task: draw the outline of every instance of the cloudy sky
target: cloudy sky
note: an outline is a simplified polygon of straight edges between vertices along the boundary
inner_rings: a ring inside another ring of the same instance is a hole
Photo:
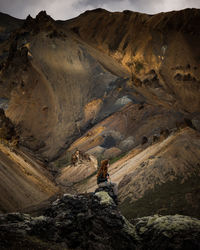
[[[74,17],[87,10],[97,8],[104,8],[110,11],[120,11],[128,9],[134,11],[152,14],[160,12],[164,12],[174,10],[178,10],[186,8],[200,8],[200,0],[0,0],[0,12],[6,13],[16,17],[24,19],[29,13],[33,18],[39,11],[44,10],[55,19],[66,20]]]

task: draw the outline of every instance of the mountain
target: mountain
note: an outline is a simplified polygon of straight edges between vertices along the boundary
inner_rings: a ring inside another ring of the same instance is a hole
[[[110,173],[112,180],[118,184],[120,202],[119,207],[125,216],[131,218],[160,214],[179,214],[200,217],[200,199],[199,195],[200,181],[199,159],[200,137],[200,115],[199,111],[200,89],[200,77],[199,72],[200,54],[199,45],[200,35],[199,31],[200,13],[198,9],[190,9],[150,15],[128,11],[112,13],[102,9],[87,11],[76,18],[65,21],[55,21],[43,10],[33,19],[30,15],[24,20],[17,20],[4,14],[0,15],[2,32],[8,34],[0,41],[0,107],[4,109],[5,118],[16,133],[9,137],[10,130],[5,130],[5,122],[0,123],[0,128],[5,135],[0,144],[0,166],[5,168],[0,176],[2,193],[7,188],[6,197],[16,197],[1,201],[1,212],[20,210],[46,202],[62,192],[77,193],[94,191],[96,187],[96,175],[97,161],[107,158],[111,159]],[[71,156],[77,148],[84,156],[75,166],[71,165]],[[20,187],[19,198],[15,192],[16,187]],[[21,177],[12,182],[14,175]],[[21,192],[24,186],[27,193]],[[7,174],[8,180],[4,179]],[[18,202],[24,204],[19,206]]]
[[[9,36],[11,32],[16,30],[17,29],[23,24],[24,20],[18,19],[6,14],[2,13],[0,13],[0,30],[1,34],[0,38],[1,38],[0,42],[5,39],[6,40]]]

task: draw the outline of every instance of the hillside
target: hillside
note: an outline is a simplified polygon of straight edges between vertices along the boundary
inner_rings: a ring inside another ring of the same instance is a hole
[[[11,151],[9,147],[1,143],[0,144],[0,188],[1,192],[0,203],[0,213],[18,211],[25,208],[38,204],[46,200],[57,193],[58,189],[53,182],[51,176],[40,162],[38,162],[30,156],[22,152],[15,151]]]
[[[150,101],[157,102],[161,102],[169,107],[171,106],[182,111],[193,112],[198,111],[199,103],[199,81],[200,77],[198,68],[199,66],[199,57],[200,51],[198,46],[200,37],[198,26],[200,19],[200,14],[198,9],[188,9],[166,13],[162,13],[155,15],[149,15],[128,11],[112,13],[102,9],[98,9],[94,11],[88,11],[66,24],[80,38],[95,47],[108,54],[116,60],[131,73],[131,86],[144,95]]]
[[[180,214],[200,217],[200,199],[198,195],[200,179],[199,165],[200,97],[200,76],[199,69],[200,51],[199,47],[200,37],[198,26],[200,19],[200,10],[192,9],[149,15],[128,11],[112,13],[101,9],[85,12],[76,18],[66,21],[55,21],[42,10],[34,19],[30,15],[24,20],[16,20],[4,14],[0,14],[2,34],[9,33],[0,43],[0,104],[16,132],[17,137],[6,138],[6,145],[2,144],[0,157],[2,169],[1,182],[5,182],[0,188],[8,199],[2,200],[1,211],[10,211],[22,209],[48,199],[59,192],[90,192],[95,190],[97,161],[108,158],[112,161],[110,172],[112,180],[118,183],[119,188],[120,208],[127,217],[146,216],[156,214]],[[70,164],[71,154],[77,149],[90,156],[92,160],[84,160],[75,167]],[[17,145],[11,144],[17,139]],[[0,128],[5,130],[5,123]],[[12,182],[14,175],[16,180]]]

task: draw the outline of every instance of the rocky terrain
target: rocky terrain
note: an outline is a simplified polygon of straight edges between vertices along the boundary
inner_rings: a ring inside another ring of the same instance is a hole
[[[2,249],[7,247],[14,248],[14,241],[19,249],[36,249],[119,249],[128,249],[129,244],[135,249],[159,249],[159,244],[164,244],[162,249],[198,249],[199,226],[200,210],[200,115],[199,111],[200,103],[200,52],[199,48],[200,36],[199,30],[200,12],[196,8],[150,15],[128,11],[112,13],[102,9],[91,11],[87,11],[76,18],[65,21],[55,21],[45,11],[41,11],[34,19],[30,15],[24,20],[16,19],[4,14],[0,13],[0,193],[0,213],[16,212],[12,214],[1,215],[1,240],[8,232],[8,236],[1,244]],[[108,215],[104,213],[104,206],[94,194],[96,187],[96,173],[99,162],[106,158],[111,159],[109,171],[112,181],[118,183],[119,193],[119,211],[113,203],[106,208]],[[73,153],[78,149],[83,156],[73,165],[71,160]],[[69,193],[52,205],[47,205],[64,193]],[[124,231],[124,226],[131,228],[132,235]],[[103,216],[107,216],[103,223],[112,223],[106,226],[100,222]],[[121,213],[134,224],[130,226]],[[32,215],[16,213],[17,211],[32,213]],[[183,229],[180,221],[186,222],[187,226]],[[172,222],[172,227],[168,231],[167,226]],[[97,225],[103,227],[100,234]],[[195,234],[188,236],[189,229]],[[106,243],[102,246],[102,237]],[[38,232],[34,228],[42,228]],[[18,231],[12,231],[13,226]],[[105,229],[107,236],[102,233]]]
[[[147,249],[161,249],[165,250],[170,249],[189,249],[198,250],[200,247],[199,236],[200,238],[200,224],[199,220],[185,216],[176,215],[174,216],[157,216],[138,218],[134,220],[132,224],[123,217],[110,197],[106,192],[93,193],[74,195],[65,194],[62,198],[55,201],[41,214],[41,212],[35,216],[31,216],[27,214],[15,213],[0,215],[0,245],[1,249],[67,249],[89,249],[93,250],[98,249],[117,249],[121,250],[136,249],[140,250]]]

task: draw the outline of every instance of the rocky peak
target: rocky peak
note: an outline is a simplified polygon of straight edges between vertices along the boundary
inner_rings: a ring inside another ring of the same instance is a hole
[[[33,34],[37,34],[40,30],[47,30],[51,29],[52,25],[53,25],[54,21],[49,15],[47,15],[46,11],[43,11],[39,12],[35,19],[28,15],[24,23],[23,28],[24,28]]]
[[[46,11],[40,11],[36,17],[36,19],[35,20],[40,23],[50,22],[55,21],[48,15],[47,15]]]

